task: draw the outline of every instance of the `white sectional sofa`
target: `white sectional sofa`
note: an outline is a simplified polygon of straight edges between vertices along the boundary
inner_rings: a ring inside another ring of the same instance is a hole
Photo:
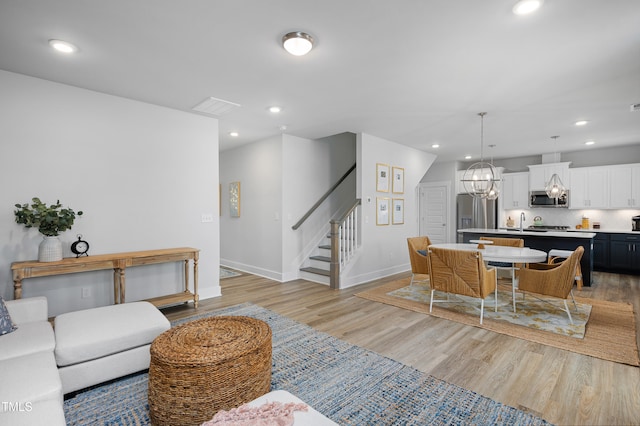
[[[0,337],[0,379],[3,383],[0,387],[0,425],[65,425],[63,406],[63,390],[54,355],[55,343],[54,331],[47,318],[48,314],[47,300],[43,296],[5,302],[12,320],[19,327],[14,331]]]
[[[65,425],[63,406],[64,394],[149,368],[149,346],[156,336],[170,328],[170,323],[158,309],[148,302],[134,302],[89,309],[62,314],[55,318],[55,332],[48,319],[47,299],[42,296],[5,302],[8,312],[17,329],[0,337],[0,425],[55,425]]]

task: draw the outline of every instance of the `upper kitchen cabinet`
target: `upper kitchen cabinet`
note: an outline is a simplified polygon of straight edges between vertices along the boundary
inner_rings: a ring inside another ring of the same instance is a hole
[[[570,190],[569,167],[570,162],[565,162],[563,163],[552,163],[536,165],[529,165],[529,190],[533,191],[544,190],[547,182],[548,182],[553,174],[557,174],[566,188]]]
[[[609,208],[609,199],[608,195],[609,185],[609,167],[586,167],[582,168],[573,168],[569,170],[571,186],[569,193],[569,209],[583,209],[587,208],[594,209],[604,209]]]
[[[529,184],[529,172],[521,172],[519,173],[515,173],[503,174],[502,189],[501,193],[503,209],[524,209],[528,208]]]
[[[631,165],[610,166],[610,208],[636,208],[640,207],[640,164],[629,164]]]

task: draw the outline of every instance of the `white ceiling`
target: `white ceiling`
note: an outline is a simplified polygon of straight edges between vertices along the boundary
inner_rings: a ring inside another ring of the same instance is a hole
[[[548,0],[536,14],[522,18],[510,12],[515,0],[268,0],[1,0],[0,5],[0,69],[15,72],[189,112],[192,107],[211,96],[242,105],[220,118],[220,150],[279,134],[284,123],[287,134],[314,139],[344,132],[363,132],[437,154],[439,161],[462,160],[465,153],[480,157],[480,111],[485,111],[484,156],[498,158],[587,149],[583,142],[594,139],[596,148],[640,143],[640,112],[630,112],[630,105],[640,103],[640,0]],[[308,32],[318,41],[309,55],[295,58],[284,51],[279,41],[285,33],[297,30]],[[81,50],[73,56],[61,56],[47,46],[52,37],[77,44]],[[266,110],[274,103],[285,108],[277,117]],[[579,128],[572,124],[582,118],[591,122]],[[241,134],[236,140],[227,135],[233,129]],[[561,136],[554,145],[551,135]]]

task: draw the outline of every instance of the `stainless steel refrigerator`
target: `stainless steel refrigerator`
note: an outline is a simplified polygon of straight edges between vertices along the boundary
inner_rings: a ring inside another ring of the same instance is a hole
[[[457,229],[478,228],[496,229],[497,221],[497,200],[490,200],[473,197],[467,194],[458,194],[456,201],[456,219]]]

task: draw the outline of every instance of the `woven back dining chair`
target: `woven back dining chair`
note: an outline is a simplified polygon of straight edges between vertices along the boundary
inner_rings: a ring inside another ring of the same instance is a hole
[[[410,262],[412,275],[411,279],[410,286],[417,282],[425,283],[429,283],[427,259],[428,251],[428,246],[432,244],[428,236],[421,236],[419,237],[413,237],[407,238]]]
[[[574,284],[576,267],[579,263],[584,252],[584,248],[580,245],[571,255],[568,259],[561,263],[555,264],[530,264],[528,268],[521,269],[519,277],[519,290],[523,292],[523,299],[526,292],[563,299],[564,305],[564,310],[567,314],[570,322],[574,324],[567,303],[567,298],[571,296],[575,309],[577,310],[577,306],[573,297],[572,289]]]
[[[483,321],[485,298],[496,289],[497,281],[496,269],[492,268],[487,268],[483,262],[481,253],[477,251],[447,249],[430,247],[428,260],[431,291],[430,306],[431,313],[434,302],[434,292],[439,291],[478,298],[481,302],[480,313],[480,325]],[[494,309],[497,312],[497,299],[496,297]]]

